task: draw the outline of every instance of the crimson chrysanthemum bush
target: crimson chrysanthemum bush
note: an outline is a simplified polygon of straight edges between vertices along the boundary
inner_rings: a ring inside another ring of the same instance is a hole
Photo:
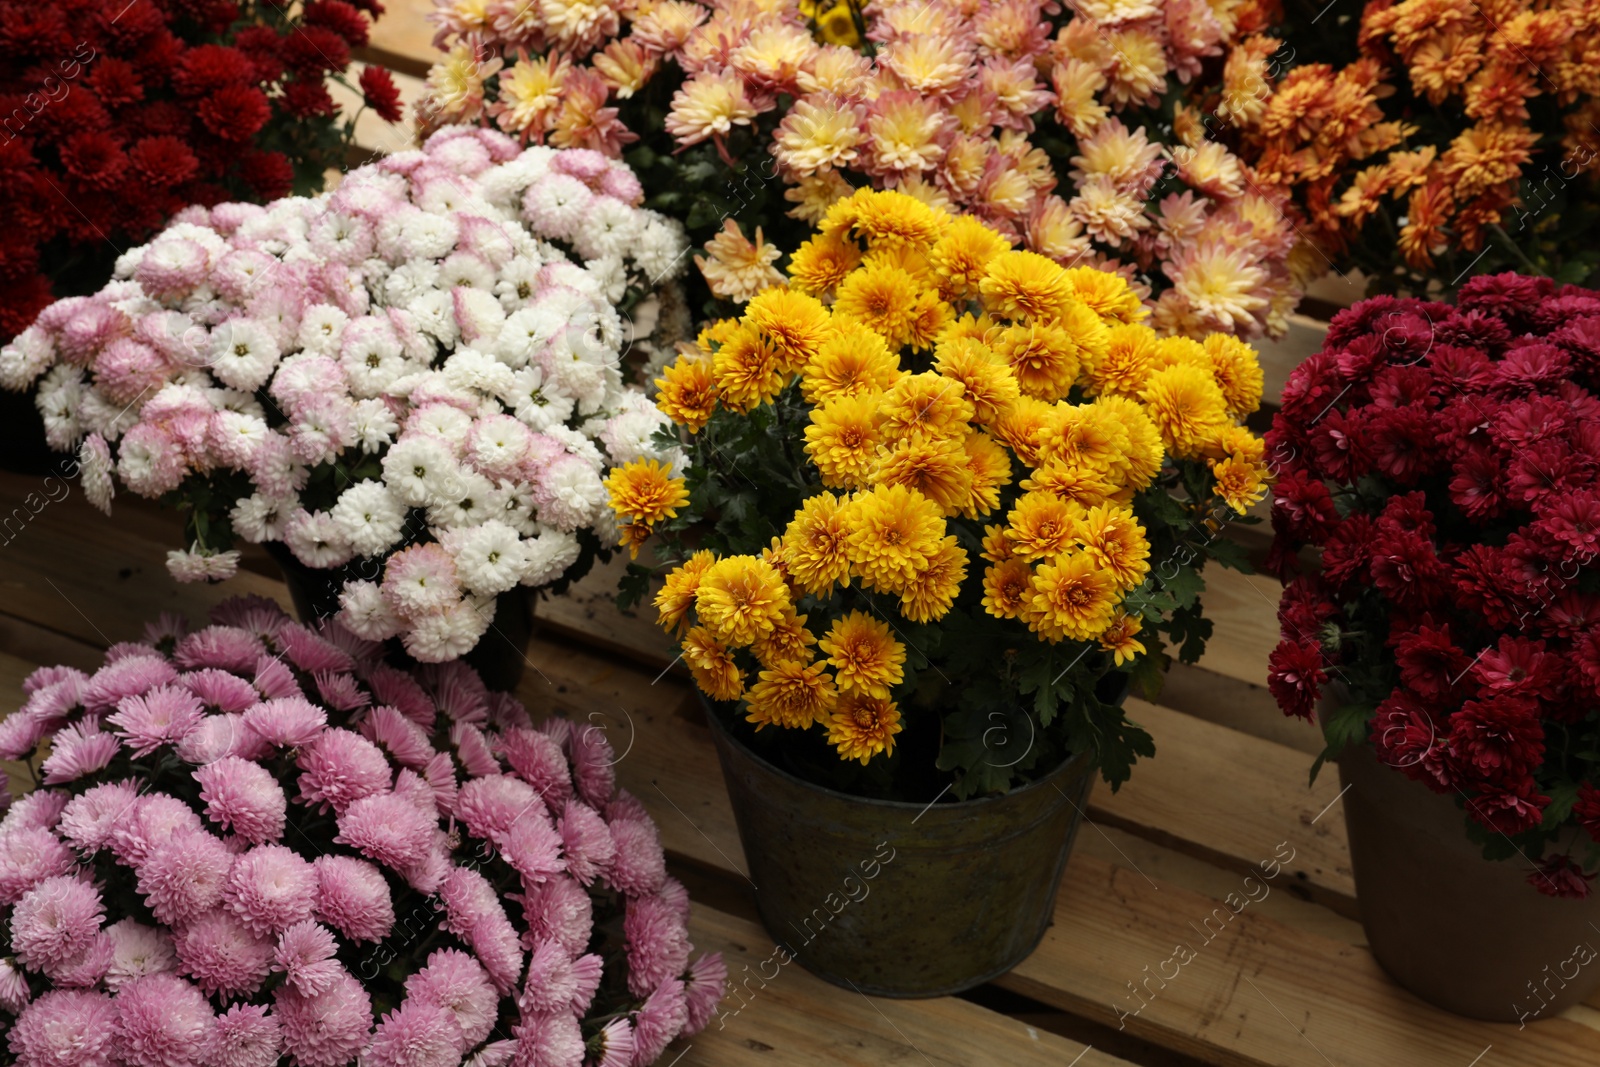
[[[1529,881],[1550,895],[1585,896],[1600,854],[1600,730],[1592,714],[1600,690],[1600,398],[1600,293],[1511,273],[1467,281],[1455,306],[1386,296],[1363,302],[1335,317],[1324,347],[1291,376],[1267,443],[1279,466],[1273,514],[1276,562],[1291,580],[1280,604],[1281,641],[1271,657],[1270,688],[1286,712],[1310,718],[1323,691],[1331,689],[1343,706],[1324,718],[1330,756],[1366,737],[1381,761],[1463,804],[1468,829],[1490,858],[1525,857],[1539,864]]]
[[[674,1039],[704,1027],[722,994],[726,969],[716,954],[690,961],[687,891],[667,875],[657,831],[639,801],[615,787],[613,752],[599,732],[554,716],[535,726],[524,707],[457,661],[408,673],[382,662],[381,648],[329,622],[316,631],[292,621],[270,600],[238,597],[213,610],[211,625],[192,631],[170,614],[147,628],[144,641],[113,645],[98,672],[42,667],[25,681],[26,704],[0,723],[0,759],[26,760],[37,785],[0,820],[0,1004],[11,1060],[21,1067],[333,1067],[433,1067],[514,1065],[644,1067]]]
[[[0,308],[0,340],[18,333],[55,297],[91,292],[108,278],[117,253],[141,241],[186,205],[238,200],[260,201],[320,189],[326,168],[340,165],[355,128],[353,115],[342,121],[325,81],[341,77],[383,6],[374,0],[314,0],[292,8],[247,0],[63,0],[46,4],[0,1],[0,218],[0,281],[8,296]],[[395,122],[400,111],[393,81],[381,68],[367,68],[357,89],[380,116]]]

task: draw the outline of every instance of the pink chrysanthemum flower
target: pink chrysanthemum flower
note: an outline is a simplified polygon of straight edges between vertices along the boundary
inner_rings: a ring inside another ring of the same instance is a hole
[[[262,935],[279,932],[294,924],[311,918],[317,901],[319,881],[312,863],[285,846],[274,844],[256,846],[238,857],[229,876],[224,895],[225,905],[253,931]]]
[[[647,998],[633,1018],[636,1063],[652,1064],[659,1058],[669,1044],[684,1028],[688,1016],[684,982],[674,978],[661,983]]]
[[[264,655],[257,660],[253,682],[254,687],[264,700],[283,699],[303,696],[291,668],[275,657]]]
[[[533,787],[552,809],[558,808],[573,793],[568,763],[558,741],[541,732],[527,729],[510,730],[503,736],[502,747],[505,757],[517,775]]]
[[[86,718],[61,729],[52,737],[50,754],[41,765],[45,784],[53,785],[71,782],[107,767],[121,746],[117,736],[103,731],[97,718]]]
[[[438,811],[444,814],[453,814],[459,791],[459,783],[456,776],[454,763],[449,753],[436,753],[424,769],[423,775],[433,796],[434,805]]]
[[[113,946],[112,959],[104,979],[106,986],[114,992],[126,983],[149,974],[165,973],[176,969],[177,958],[171,939],[166,932],[141,924],[130,918],[126,918],[106,928],[105,932]]]
[[[615,766],[617,758],[612,747],[601,730],[593,725],[573,729],[566,747],[572,758],[572,775],[579,797],[592,806],[602,806],[615,792]]]
[[[526,1014],[541,1014],[569,1010],[569,1005],[579,992],[579,980],[574,968],[573,956],[559,943],[552,940],[539,942],[531,951],[522,994],[519,1000],[519,1009]]]
[[[206,912],[174,932],[173,942],[181,973],[191,976],[207,994],[226,998],[252,996],[269,976],[272,959],[272,941],[254,933],[234,915],[219,909]]]
[[[703,1030],[714,1015],[726,991],[727,975],[726,965],[720,952],[700,956],[690,966],[685,977],[685,994],[687,1014],[684,1036],[690,1036]]]
[[[616,855],[616,845],[602,816],[581,801],[573,800],[567,802],[558,823],[566,869],[583,885],[587,886],[610,867]]]
[[[298,696],[263,700],[244,713],[244,723],[271,745],[287,748],[303,747],[314,740],[326,726],[327,716],[323,709]]]
[[[629,819],[615,819],[608,824],[615,847],[615,854],[607,880],[616,888],[630,895],[641,895],[653,893],[660,888],[665,878],[665,859],[658,832],[652,822]]]
[[[634,1067],[636,1051],[635,1036],[632,1023],[624,1017],[612,1020],[605,1025],[598,1036],[598,1053],[593,1058],[594,1067]]]
[[[31,999],[31,994],[25,975],[8,959],[0,959],[0,1008],[14,1015],[20,1014]]]
[[[457,723],[451,727],[451,739],[467,774],[474,777],[500,774],[502,769],[483,734],[475,725],[468,723]],[[5,723],[0,723],[2,729]]]
[[[233,1067],[274,1067],[279,1062],[282,1045],[280,1025],[264,1005],[236,1004],[216,1019],[205,1062]]]
[[[177,682],[194,695],[205,705],[219,712],[232,713],[243,712],[261,699],[248,681],[230,672],[213,668],[183,673]]]
[[[144,642],[153,647],[159,646],[165,641],[181,639],[189,630],[188,620],[179,612],[165,611],[159,614],[156,619],[145,624],[143,631]]]
[[[54,724],[44,716],[32,713],[23,707],[0,720],[0,759],[18,761],[27,758]]]
[[[691,906],[688,892],[685,886],[674,878],[667,876],[660,889],[655,895],[664,902],[669,905],[682,922],[687,925],[691,915]]]
[[[203,994],[191,984],[171,974],[155,974],[125,984],[115,997],[114,1049],[119,1061],[129,1067],[168,1067],[199,1062],[210,1038],[214,1015]]]
[[[58,988],[90,988],[98,985],[109,969],[114,953],[114,942],[103,931],[96,934],[82,951],[65,960],[45,965],[42,969],[46,977]]]
[[[113,1059],[114,1022],[117,1014],[111,997],[99,992],[72,990],[45,992],[22,1013],[8,1036],[9,1047],[18,1067],[111,1067],[120,1061]]]
[[[462,1033],[465,1047],[474,1048],[483,1042],[493,1030],[498,1011],[499,998],[482,966],[466,953],[453,949],[440,949],[433,952],[422,969],[407,978],[405,988],[407,1000],[434,1004],[450,1014]]]
[[[30,697],[41,690],[70,680],[75,681],[81,686],[87,684],[89,676],[79,669],[64,666],[41,666],[30,673],[22,682],[22,691]]]
[[[314,997],[307,997],[287,985],[279,987],[274,994],[275,1013],[282,1031],[285,1049],[303,1067],[345,1067],[366,1045],[372,1024],[371,998],[355,979],[342,970],[330,987]]]
[[[349,654],[302,625],[292,622],[284,625],[277,636],[277,641],[290,662],[307,673],[330,672],[351,672],[355,665]]]
[[[465,663],[459,660],[424,667],[422,675],[429,685],[438,708],[454,722],[482,724],[488,717],[488,708],[491,696],[480,676]]]
[[[211,610],[210,616],[212,623],[245,630],[264,640],[273,640],[284,624],[290,622],[290,618],[277,603],[265,597],[252,595],[231,598],[219,604]]]
[[[370,740],[349,730],[330,727],[309,745],[301,749],[297,761],[302,772],[299,779],[300,801],[324,811],[330,808],[339,815],[357,800],[387,791],[391,786],[393,771],[383,752]]]
[[[380,745],[401,765],[412,768],[424,768],[435,753],[423,728],[407,718],[395,708],[384,706],[373,709],[361,722],[360,729],[363,735]]]
[[[321,702],[328,707],[341,712],[351,712],[367,706],[371,703],[371,696],[362,688],[356,678],[350,674],[331,672],[318,672],[313,677]]]
[[[118,703],[116,712],[108,717],[107,721],[118,728],[132,754],[137,757],[146,755],[162,745],[178,743],[199,724],[203,714],[202,702],[185,688],[175,685],[156,687],[142,695],[125,697]]]
[[[273,957],[272,970],[284,972],[287,983],[305,996],[315,996],[330,987],[336,979],[340,970],[338,963],[333,959],[337,950],[337,944],[331,932],[316,922],[306,921],[291,926],[280,935]]]
[[[469,779],[461,788],[457,796],[456,813],[472,834],[480,839],[498,842],[519,820],[527,819],[548,823],[549,819],[545,804],[533,786],[511,776],[495,774],[489,776]]]
[[[500,846],[503,858],[521,875],[524,886],[539,884],[563,872],[566,868],[561,852],[562,837],[543,815],[537,818],[526,815],[515,820],[509,828],[501,834],[496,843]]]
[[[388,934],[395,920],[388,884],[379,870],[367,861],[345,856],[320,856],[314,864],[318,879],[318,894],[315,912],[318,919],[332,926],[352,941],[380,941]]]
[[[177,747],[178,757],[191,764],[204,765],[227,756],[235,756],[248,760],[260,759],[272,751],[272,747],[244,722],[243,715],[235,713],[206,716],[200,723]],[[253,689],[251,704],[256,703]]]
[[[628,988],[636,996],[645,996],[663,981],[681,974],[687,965],[690,949],[686,929],[671,903],[653,895],[632,899],[624,920],[624,928],[628,962]]]
[[[463,1034],[453,1015],[436,1003],[408,998],[399,1008],[383,1017],[362,1057],[363,1063],[373,1067],[458,1067],[463,1049]]]
[[[390,793],[365,797],[355,801],[338,817],[339,832],[334,841],[350,846],[369,858],[396,870],[412,865],[425,857],[432,843],[435,820],[406,799]]]
[[[504,917],[504,911],[492,886],[477,870],[465,867],[455,867],[440,886],[439,895],[445,906],[444,926],[451,933],[465,939],[480,922],[491,916]]]
[[[546,1067],[579,1067],[583,1063],[585,1048],[578,1019],[569,1013],[564,1012],[545,1016],[528,1016],[512,1028],[519,1045],[518,1056],[526,1056],[527,1062]]]
[[[412,721],[425,728],[432,728],[436,714],[435,706],[421,686],[408,674],[386,664],[379,664],[371,669],[366,676],[366,682],[379,703],[394,707]]]
[[[72,798],[70,794],[60,790],[37,790],[11,802],[0,825],[0,835],[19,829],[55,829],[67,805]]]
[[[86,950],[100,930],[105,917],[104,902],[96,888],[72,877],[53,876],[38,883],[17,902],[10,918],[11,947],[17,958],[24,966],[35,970],[71,959]]]
[[[193,776],[200,785],[200,799],[206,803],[206,817],[225,830],[231,830],[252,845],[278,841],[284,833],[287,810],[287,800],[282,788],[268,770],[260,764],[234,756],[228,756],[194,770]]]
[[[117,859],[136,868],[142,866],[149,852],[183,831],[202,832],[203,826],[200,817],[184,802],[168,794],[156,793],[140,797],[136,806],[126,819],[118,822],[112,829],[109,844]]]
[[[580,953],[588,943],[593,929],[593,907],[591,897],[575,881],[556,879],[531,888],[526,895],[524,911],[529,927],[527,944],[531,947],[540,939],[552,939],[561,944],[571,956]]]
[[[180,640],[173,653],[173,659],[184,669],[199,669],[210,668],[240,671],[250,670],[266,650],[261,638],[239,627],[214,625],[192,633]]]
[[[185,922],[216,906],[222,901],[236,858],[223,841],[205,830],[183,829],[172,834],[149,851],[145,862],[139,865],[138,889],[158,921],[169,926]]]
[[[453,559],[441,546],[431,543],[412,545],[390,557],[386,565],[381,588],[385,600],[396,613],[406,619],[434,614],[459,601],[461,592]]]
[[[81,699],[88,711],[106,711],[114,707],[123,697],[141,694],[157,686],[168,684],[176,680],[177,672],[166,659],[157,655],[139,655],[126,658],[103,667],[93,675],[83,690]]]

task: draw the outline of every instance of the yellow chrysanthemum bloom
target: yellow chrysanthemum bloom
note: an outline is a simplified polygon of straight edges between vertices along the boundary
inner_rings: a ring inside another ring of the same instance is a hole
[[[1120,275],[1091,267],[1072,267],[1064,270],[1074,297],[1104,319],[1124,324],[1142,323],[1149,313],[1137,295]]]
[[[922,287],[931,286],[933,276],[927,252],[922,245],[905,243],[878,244],[865,252],[862,261],[863,265],[869,267],[894,267],[905,271]]]
[[[689,498],[684,478],[671,476],[671,467],[652,459],[641,459],[613,469],[603,483],[608,493],[608,503],[617,516],[628,523],[648,528],[676,514]]]
[[[654,380],[657,387],[656,407],[678,424],[687,427],[691,433],[698,432],[709,420],[717,406],[717,393],[712,361],[702,357],[680,356],[677,361],[663,369],[661,378]]]
[[[989,614],[1002,619],[1020,618],[1031,601],[1033,590],[1033,570],[1029,563],[1021,559],[1011,558],[991,564],[985,571],[983,606]]]
[[[703,626],[694,626],[685,633],[681,645],[684,662],[688,665],[698,687],[713,700],[737,700],[744,692],[744,678],[730,651]]]
[[[1265,495],[1267,487],[1266,480],[1267,472],[1265,466],[1240,459],[1230,458],[1211,464],[1211,470],[1216,480],[1217,493],[1235,511],[1242,514]]]
[[[1052,558],[1074,544],[1079,532],[1079,521],[1084,513],[1082,507],[1049,493],[1030,491],[1021,496],[1007,516],[1007,535],[1013,556],[1026,561]]]
[[[1149,417],[1155,424],[1167,448],[1179,457],[1188,458],[1200,455],[1211,440],[1227,425],[1226,402],[1220,389],[1208,369],[1181,363],[1153,374],[1140,396]]]
[[[1043,462],[1041,450],[1044,437],[1053,428],[1057,415],[1054,405],[1030,396],[1021,396],[1006,407],[989,427],[990,432],[1000,441],[1009,447],[1026,466],[1037,467]]]
[[[720,346],[713,358],[713,373],[720,402],[736,411],[746,412],[770,400],[782,389],[781,357],[775,346],[753,330],[742,328]]]
[[[1211,357],[1200,343],[1188,337],[1180,336],[1160,337],[1156,342],[1154,353],[1154,369],[1158,371],[1171,367],[1183,365],[1198,367],[1209,371],[1212,365]]]
[[[995,256],[979,288],[989,311],[1014,320],[1047,321],[1059,320],[1076,300],[1064,270],[1052,260],[1035,252],[1013,250]]]
[[[992,423],[1009,404],[1021,395],[1020,385],[1008,366],[983,341],[966,337],[950,337],[948,331],[937,345],[935,367],[939,374],[961,383],[966,398],[975,410],[970,419],[984,426]]]
[[[1048,463],[1035,469],[1019,485],[1026,492],[1051,496],[1086,510],[1103,503],[1116,493],[1117,487],[1107,478],[1105,473],[1092,468],[1075,466],[1063,463]]]
[[[962,443],[967,459],[967,467],[971,474],[970,494],[960,510],[964,518],[975,519],[987,516],[999,506],[1001,489],[1013,481],[1011,459],[1006,450],[987,434],[976,432],[967,434]]]
[[[967,339],[985,342],[985,338],[1000,325],[986,312],[976,317],[969,312],[961,315],[948,325],[938,340],[939,344],[948,344]]]
[[[962,382],[934,372],[902,375],[884,395],[881,407],[883,417],[882,432],[890,441],[915,434],[939,439],[964,435],[974,415],[974,407],[965,397]]]
[[[1203,342],[1203,347],[1210,359],[1211,370],[1224,396],[1230,419],[1241,420],[1259,408],[1264,388],[1264,374],[1254,349],[1234,336],[1213,333]]]
[[[918,310],[919,289],[914,278],[900,267],[880,266],[875,268],[865,267],[851,274],[838,287],[834,308],[834,315],[855,320],[881,335],[890,349],[897,351],[905,345],[911,334],[911,327]]]
[[[698,350],[707,357],[713,356],[718,347],[741,333],[743,328],[738,319],[720,319],[703,326],[697,336],[695,344]]]
[[[834,318],[830,331],[815,356],[802,372],[801,388],[805,399],[811,404],[824,404],[838,396],[883,392],[892,387],[901,376],[898,355],[891,352],[881,335],[857,322]]]
[[[1093,404],[1104,409],[1128,432],[1129,442],[1126,457],[1129,467],[1126,484],[1136,490],[1142,490],[1150,484],[1160,471],[1164,460],[1165,450],[1159,429],[1141,404],[1133,399],[1112,395],[1105,395],[1096,399]]]
[[[693,554],[689,559],[669,573],[662,588],[653,600],[658,610],[658,626],[669,631],[683,628],[688,610],[694,605],[696,593],[701,576],[715,561],[715,556],[709,550],[701,550]]]
[[[1085,341],[1096,348],[1103,347],[1104,328],[1094,316],[1080,305],[1076,305],[1079,311],[1093,319],[1092,323],[1079,323],[1083,330],[1075,333],[1066,326],[1043,322],[1012,325],[993,331],[989,341],[997,357],[1013,372],[1023,393],[1050,402],[1063,398],[1077,381],[1082,360],[1087,351]]]
[[[948,302],[931,290],[920,292],[916,305],[907,325],[906,344],[915,350],[924,351],[931,349],[955,319],[955,314]]]
[[[1142,628],[1142,621],[1136,616],[1128,615],[1119,610],[1113,614],[1111,623],[1097,640],[1101,648],[1112,653],[1115,665],[1120,667],[1147,651],[1143,643],[1136,639]]]
[[[997,256],[1012,250],[1010,241],[977,219],[969,216],[955,218],[933,247],[929,255],[929,263],[939,282],[939,294],[947,300],[976,296],[991,264]]]
[[[878,753],[892,753],[895,735],[903,729],[899,710],[894,701],[862,694],[851,693],[841,696],[827,724],[829,744],[835,746],[842,759],[855,759],[865,764]]]
[[[968,503],[972,492],[972,473],[962,437],[938,437],[913,432],[880,449],[878,461],[870,478],[874,485],[899,485],[914,489],[937,504],[946,516],[955,515]]]
[[[966,551],[960,547],[955,536],[947,536],[939,544],[936,550],[901,591],[900,611],[911,621],[921,623],[935,621],[947,614],[966,576],[968,559]]]
[[[792,254],[788,269],[791,284],[798,290],[820,296],[832,293],[844,278],[862,263],[862,255],[857,243],[836,237],[820,235],[806,241]]]
[[[926,565],[938,548],[945,531],[945,521],[938,504],[906,486],[879,486],[859,492],[847,506],[850,529],[849,550],[854,569],[866,585],[897,593],[916,577],[916,570]]]
[[[811,411],[811,423],[804,429],[805,451],[820,474],[825,485],[838,488],[854,488],[865,484],[877,461],[878,448],[883,439],[879,430],[881,394],[840,395]]]
[[[1243,426],[1231,426],[1222,430],[1213,440],[1214,455],[1212,459],[1232,458],[1259,465],[1263,463],[1265,455],[1265,441]]]
[[[699,621],[719,641],[734,647],[745,647],[774,628],[783,617],[785,609],[792,607],[788,591],[780,573],[769,563],[752,556],[729,556],[714,563],[702,576],[696,592],[696,611]]]
[[[1095,639],[1110,625],[1118,598],[1118,591],[1114,582],[1090,557],[1082,553],[1068,553],[1038,567],[1034,574],[1034,592],[1023,618],[1029,627],[1050,641]]]
[[[752,298],[746,308],[742,321],[769,341],[779,354],[779,369],[784,372],[795,372],[806,366],[816,353],[827,334],[830,321],[829,313],[816,298],[794,290],[772,288]]]
[[[1058,418],[1040,443],[1046,462],[1095,470],[1104,473],[1111,482],[1120,483],[1129,469],[1127,454],[1130,444],[1129,432],[1109,409],[1091,404],[1073,405],[1057,404]]]
[[[759,672],[757,681],[746,694],[747,706],[747,721],[756,724],[758,730],[769,725],[795,729],[803,729],[826,720],[838,700],[838,693],[821,662],[807,664],[802,661],[781,661]]]
[[[838,498],[829,493],[819,493],[806,500],[789,523],[783,538],[789,574],[793,582],[809,595],[825,597],[835,586],[847,583],[850,563],[847,546],[848,532]]]
[[[1136,397],[1157,366],[1157,336],[1149,329],[1141,325],[1115,325],[1108,329],[1106,346],[1103,353],[1084,360],[1082,371],[1086,392],[1092,395],[1106,393]]]
[[[892,687],[902,683],[906,649],[893,635],[887,624],[861,611],[852,611],[835,621],[818,646],[834,671],[835,680],[841,692],[857,691],[872,696],[887,698]]]
[[[1148,560],[1150,549],[1144,530],[1130,509],[1113,505],[1103,505],[1090,508],[1079,524],[1078,539],[1088,557],[1093,560],[1124,590],[1131,590],[1142,582],[1149,570]]]
[[[770,667],[781,661],[798,661],[808,663],[814,658],[808,649],[817,643],[817,637],[806,628],[807,615],[798,615],[790,606],[771,631],[759,638],[750,648],[763,666]]]
[[[982,558],[988,561],[998,563],[1014,558],[1010,542],[1005,533],[1005,526],[987,524],[982,542]]]
[[[893,190],[873,192],[862,198],[854,224],[854,231],[873,245],[904,244],[930,246],[941,236],[951,222],[950,216],[929,206],[907,194]]]

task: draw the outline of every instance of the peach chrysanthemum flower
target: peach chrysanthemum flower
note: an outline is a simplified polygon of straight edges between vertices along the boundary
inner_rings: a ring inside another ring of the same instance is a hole
[[[1160,38],[1142,29],[1129,28],[1110,32],[1106,36],[1111,43],[1113,54],[1107,91],[1107,99],[1118,108],[1134,105],[1154,106],[1167,86],[1165,75],[1169,70],[1164,47]]]
[[[895,91],[882,94],[871,106],[867,123],[868,137],[863,165],[868,173],[877,176],[926,171],[936,166],[941,152],[940,140],[948,119],[936,102],[906,91]]]
[[[1247,249],[1228,245],[1219,240],[1207,240],[1198,245],[1177,248],[1165,268],[1175,292],[1216,329],[1232,331],[1249,328],[1267,308],[1266,286],[1268,279],[1265,272]]]
[[[562,91],[568,74],[573,68],[569,59],[559,56],[524,59],[505,71],[498,80],[498,100],[490,109],[500,127],[509,132],[532,131],[535,140],[542,140],[561,104]]]
[[[1105,176],[1097,176],[1082,183],[1077,194],[1069,203],[1070,212],[1080,222],[1091,237],[1115,247],[1130,241],[1152,224],[1143,209],[1143,202],[1117,186],[1115,182]]]
[[[819,222],[833,205],[851,194],[853,188],[837,172],[831,171],[805,175],[794,185],[785,190],[784,199],[796,205],[787,212],[788,216],[813,224]]]
[[[1120,119],[1112,118],[1078,141],[1078,154],[1070,158],[1073,168],[1070,173],[1072,180],[1080,184],[1090,178],[1100,176],[1108,177],[1120,188],[1141,193],[1160,175],[1163,169],[1161,145],[1151,143],[1143,126],[1130,130]]]
[[[674,94],[671,110],[666,119],[666,127],[682,147],[691,146],[713,137],[722,138],[737,125],[749,125],[752,119],[771,106],[761,107],[746,94],[746,82],[733,70],[724,70],[717,73],[703,72],[688,81]]]
[[[537,0],[544,33],[551,45],[560,50],[581,55],[593,51],[601,42],[616,36],[620,27],[620,7],[611,0]]]
[[[757,227],[753,243],[743,235],[737,222],[731,218],[724,220],[723,229],[705,244],[706,257],[696,256],[695,261],[715,296],[743,303],[768,287],[783,283],[783,275],[772,266],[781,254],[781,250],[765,243],[761,228]]]
[[[680,50],[693,32],[709,18],[710,13],[707,7],[689,0],[663,0],[649,8],[632,23],[631,37],[641,45],[658,53],[672,53]]]
[[[484,84],[486,79],[499,71],[503,61],[497,57],[492,59],[483,58],[469,45],[462,43],[453,48],[444,60],[429,70],[422,109],[441,124],[475,120],[482,114],[484,106]]]
[[[659,67],[659,54],[649,50],[630,40],[610,42],[592,61],[594,67],[619,101],[629,99],[647,83]]]
[[[926,36],[900,37],[886,44],[879,56],[880,64],[892,72],[901,87],[928,96],[946,98],[952,95],[968,81],[973,63],[973,52],[970,43],[960,38]]]
[[[1099,95],[1107,86],[1106,78],[1098,66],[1076,58],[1070,58],[1054,65],[1051,74],[1052,85],[1057,96],[1056,114],[1058,121],[1076,136],[1081,138],[1092,132],[1107,117],[1108,111],[1099,100]]]
[[[857,160],[857,149],[864,137],[862,126],[866,110],[859,105],[845,102],[826,94],[819,94],[817,99],[799,99],[776,130],[772,151],[778,162],[788,173],[803,175],[845,167]]]

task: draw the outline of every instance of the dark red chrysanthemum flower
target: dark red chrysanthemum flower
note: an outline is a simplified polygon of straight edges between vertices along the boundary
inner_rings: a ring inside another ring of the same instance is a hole
[[[80,184],[96,189],[109,189],[120,181],[128,160],[122,149],[109,134],[98,131],[87,131],[71,135],[61,146],[60,157],[65,171]]]
[[[1572,809],[1573,815],[1586,832],[1596,840],[1600,840],[1600,789],[1591,783],[1585,782],[1579,785],[1577,796]]]
[[[248,141],[267,123],[271,113],[267,97],[258,89],[250,86],[235,85],[223,87],[199,103],[198,113],[206,128],[223,140],[238,142]]]
[[[1413,485],[1434,466],[1440,457],[1436,429],[1428,412],[1418,407],[1407,407],[1396,409],[1374,408],[1366,424],[1373,465],[1384,474],[1404,486]]]
[[[188,181],[198,173],[199,163],[195,155],[183,141],[174,136],[157,136],[141,139],[127,153],[133,173],[142,181],[158,187],[176,186]]]
[[[1454,473],[1449,484],[1449,492],[1452,501],[1473,519],[1485,519],[1496,515],[1502,511],[1506,502],[1501,493],[1503,478],[1501,457],[1486,448],[1479,447],[1467,450],[1454,466]]]
[[[1468,800],[1466,807],[1469,815],[1481,825],[1492,831],[1510,836],[1530,830],[1540,825],[1544,810],[1551,798],[1539,794],[1533,782],[1529,780],[1519,784],[1515,790],[1488,788]]]
[[[338,113],[338,107],[322,81],[293,80],[283,84],[280,102],[286,111],[299,118],[330,117]]]
[[[1390,643],[1394,650],[1402,681],[1409,689],[1428,700],[1436,700],[1445,696],[1466,672],[1469,662],[1467,654],[1452,641],[1449,624],[1437,625],[1423,624],[1414,629],[1391,634]]]
[[[1422,705],[1406,691],[1397,690],[1378,705],[1369,727],[1369,738],[1379,761],[1399,770],[1438,793],[1454,789],[1455,779],[1446,760],[1447,740],[1444,731]]]
[[[245,55],[236,48],[219,45],[200,45],[185,52],[172,75],[173,86],[181,94],[193,97],[206,96],[226,87],[246,85],[251,81],[252,69]]]
[[[1527,881],[1542,893],[1549,896],[1568,899],[1586,899],[1591,890],[1589,884],[1597,875],[1587,873],[1567,855],[1562,854],[1543,859],[1528,876]]]
[[[369,65],[364,67],[359,77],[359,83],[366,105],[372,108],[377,115],[386,122],[395,123],[403,119],[403,109],[398,88],[388,70],[377,66]]]
[[[354,6],[341,0],[311,0],[303,9],[303,21],[308,26],[323,26],[335,32],[352,47],[362,47],[368,42],[369,22]]]
[[[268,26],[249,26],[242,29],[235,35],[234,46],[247,57],[253,68],[252,83],[265,84],[277,81],[284,71],[284,66],[279,54],[282,46],[282,38]]]
[[[1583,489],[1575,492],[1563,493],[1547,498],[1536,511],[1540,516],[1539,525],[1545,533],[1557,540],[1568,545],[1581,555],[1591,558],[1600,553],[1600,494],[1592,489]]]
[[[99,58],[92,66],[85,82],[107,107],[119,107],[140,101],[144,98],[144,86],[134,65],[118,57],[106,56]]]
[[[1517,695],[1490,693],[1482,699],[1466,701],[1450,720],[1450,756],[1459,778],[1468,782],[1505,788],[1525,778],[1539,765],[1544,753],[1544,733],[1536,702]]]
[[[248,151],[240,158],[239,175],[262,200],[269,200],[287,195],[293,186],[294,172],[292,164],[286,156],[278,152]]]
[[[349,62],[349,46],[341,36],[326,27],[316,26],[302,26],[284,38],[281,55],[288,69],[304,75],[312,75],[345,69]]]
[[[42,274],[35,273],[19,280],[8,281],[6,285],[6,299],[0,302],[0,336],[11,337],[25,329],[41,311],[53,301],[50,279]]]
[[[1286,635],[1270,655],[1268,680],[1269,688],[1279,705],[1286,713],[1310,720],[1313,716],[1321,685],[1327,681],[1321,648],[1315,641],[1303,639],[1296,635]]]

